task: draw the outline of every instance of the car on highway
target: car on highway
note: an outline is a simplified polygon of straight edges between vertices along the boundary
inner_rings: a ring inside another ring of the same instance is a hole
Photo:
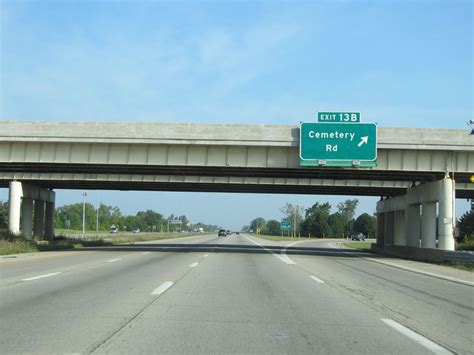
[[[134,228],[132,231],[132,233],[136,234],[140,233],[140,229],[138,228]]]
[[[221,229],[223,230],[219,230],[218,232],[218,236],[226,236],[227,235],[225,230]]]
[[[357,232],[355,232],[351,234],[351,240],[364,241],[365,241],[365,235],[363,233]]]

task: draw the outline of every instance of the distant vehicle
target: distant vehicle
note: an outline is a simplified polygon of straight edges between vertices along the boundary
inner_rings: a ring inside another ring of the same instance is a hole
[[[113,225],[113,226],[110,227],[110,233],[114,234],[118,233],[118,228]]]
[[[219,230],[218,232],[218,236],[226,236],[226,231],[224,230]]]
[[[351,240],[364,241],[365,241],[365,237],[363,233],[357,232],[355,232],[351,234]]]
[[[140,229],[138,228],[134,228],[132,231],[132,233],[136,234],[139,233],[140,233]]]
[[[238,231],[234,233],[237,235],[241,235],[240,234]]]
[[[227,230],[226,233],[226,235],[231,235],[231,231],[229,230]]]

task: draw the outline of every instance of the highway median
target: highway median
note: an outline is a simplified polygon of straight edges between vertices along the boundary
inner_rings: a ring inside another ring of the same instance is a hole
[[[28,239],[23,236],[12,236],[5,232],[1,232],[0,237],[0,255],[8,255],[49,251],[54,251],[72,249],[77,249],[89,247],[106,246],[110,246],[118,244],[132,244],[139,242],[159,240],[179,238],[195,236],[196,234],[191,233],[187,234],[183,233],[145,233],[138,235],[127,233],[121,233],[112,236],[105,234],[105,236],[99,236],[91,235],[81,238],[81,234],[77,233],[73,233],[66,236],[62,235],[56,237],[51,241]]]

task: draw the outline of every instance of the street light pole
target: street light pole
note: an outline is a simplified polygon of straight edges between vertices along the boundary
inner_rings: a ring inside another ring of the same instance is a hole
[[[82,238],[85,239],[85,197],[87,196],[87,192],[84,191],[82,194],[83,200],[83,213],[82,234]]]
[[[97,237],[98,239],[99,229],[99,209],[100,205],[99,200],[99,192],[97,189],[97,202],[96,219],[96,231]]]

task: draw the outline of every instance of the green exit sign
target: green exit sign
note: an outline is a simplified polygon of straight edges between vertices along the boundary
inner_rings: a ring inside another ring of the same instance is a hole
[[[356,123],[360,122],[360,113],[358,112],[318,112],[318,122],[335,123]]]
[[[300,132],[300,157],[302,162],[323,162],[327,161],[336,162],[375,162],[377,158],[377,133],[376,124],[372,123],[301,123]],[[320,165],[326,165],[323,163],[317,163]]]
[[[290,222],[288,221],[281,221],[280,224],[281,229],[284,230],[289,230],[290,228]]]

